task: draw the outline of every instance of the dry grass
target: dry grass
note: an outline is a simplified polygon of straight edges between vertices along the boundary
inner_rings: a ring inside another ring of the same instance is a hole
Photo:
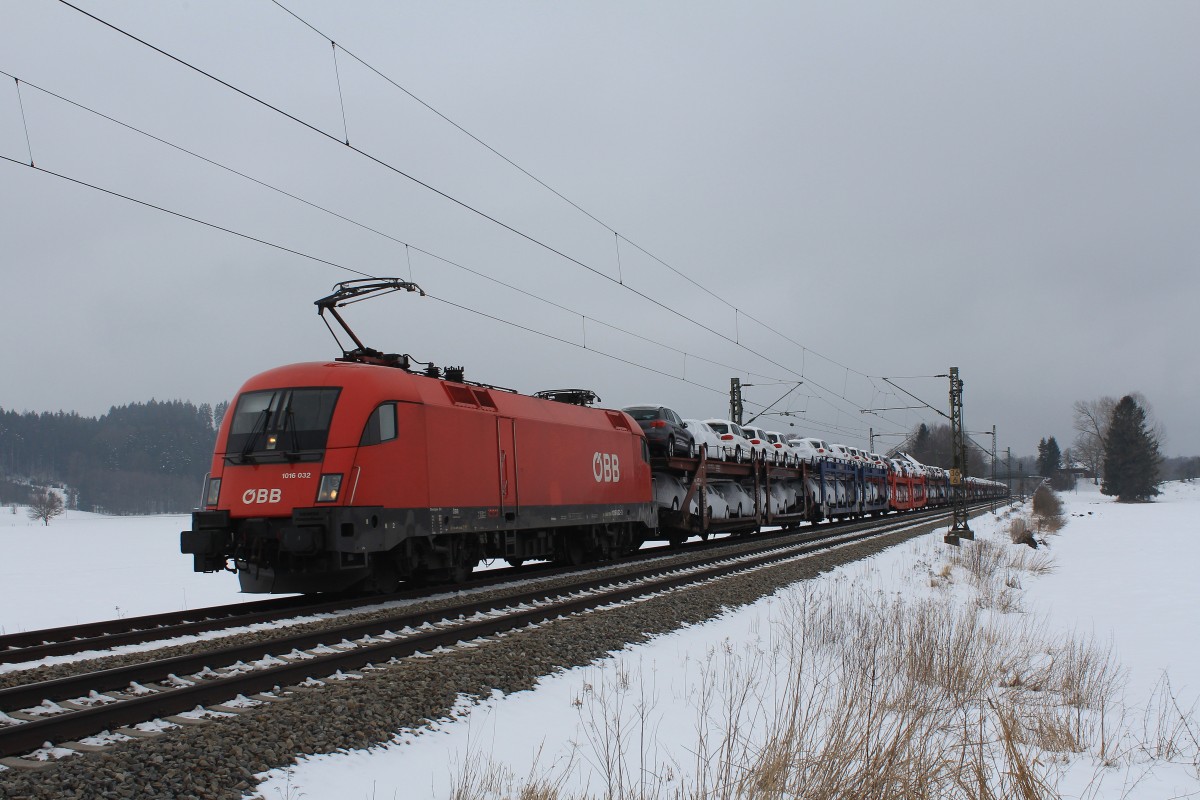
[[[1018,719],[1018,711],[1012,707],[999,706],[989,698],[988,704],[994,713],[1003,749],[1004,764],[1007,768],[1004,774],[1007,791],[1001,797],[1013,797],[1028,800],[1057,797],[1057,793],[1043,774],[1036,769],[1039,764],[1037,757],[1024,743],[1025,730]]]
[[[586,761],[596,775],[594,795],[561,794],[565,771],[520,782],[500,770],[479,768],[459,782],[454,799],[599,797],[622,800],[638,798],[773,800],[787,798],[1053,798],[1048,767],[1036,758],[1036,751],[1076,751],[1083,745],[1073,717],[1064,721],[1048,711],[1042,698],[1055,697],[1060,708],[1071,708],[1064,691],[1079,705],[1109,702],[1102,696],[1110,673],[1106,651],[1092,652],[1087,642],[1051,647],[1036,628],[987,622],[978,606],[884,599],[845,590],[822,594],[799,591],[778,605],[768,640],[737,648],[725,641],[712,647],[691,681],[687,701],[696,719],[688,769],[668,755],[655,733],[662,709],[651,676],[622,667],[585,689],[576,700],[582,735],[568,770]],[[1070,681],[1065,674],[1069,666],[1098,673],[1089,679]],[[1038,676],[1036,693],[1026,680],[1013,680],[1014,672]]]
[[[949,565],[961,568],[976,591],[975,602],[982,608],[994,609],[1003,613],[1018,613],[1022,611],[1021,599],[1023,592],[1021,574],[1044,575],[1053,572],[1055,568],[1052,556],[1041,550],[1033,551],[1025,547],[1013,547],[996,540],[983,538],[973,541],[967,540],[949,554]]]
[[[507,800],[561,800],[564,796],[562,787],[574,767],[574,753],[566,764],[554,769],[542,769],[540,765],[541,748],[525,778],[520,779],[506,767],[495,762],[478,752],[469,753],[464,761],[455,769],[453,783],[450,789],[449,800],[474,800],[478,798],[503,798]]]
[[[1194,772],[1200,780],[1200,723],[1196,718],[1196,703],[1187,708],[1182,707],[1167,676],[1163,675],[1143,713],[1142,730],[1138,745],[1148,757],[1169,761],[1183,761],[1190,764]]]
[[[953,551],[950,564],[929,573],[934,580],[950,581],[953,568],[962,569],[977,598],[973,604],[910,599],[841,582],[828,586],[801,585],[776,601],[753,642],[714,642],[701,663],[690,662],[685,686],[658,691],[654,671],[622,662],[587,684],[575,699],[580,733],[568,757],[521,780],[482,760],[465,771],[451,797],[515,800],[734,800],[934,798],[961,800],[1053,798],[1062,763],[1081,757],[1097,759],[1096,785],[1103,783],[1105,767],[1153,757],[1191,765],[1200,778],[1200,730],[1193,708],[1182,708],[1165,679],[1144,717],[1140,733],[1131,733],[1120,698],[1125,679],[1111,646],[1086,636],[1053,634],[1028,616],[994,614],[1020,606],[1021,576],[1044,574],[1055,567],[1047,555],[982,538]],[[687,742],[664,720],[681,705],[693,720]],[[584,768],[591,771],[585,790],[564,791]]]
[[[1054,753],[1080,753],[1086,750],[1086,740],[1081,734],[1078,716],[1070,713],[1064,714],[1064,709],[1060,706],[1035,709],[1021,720],[1025,739],[1044,751]]]

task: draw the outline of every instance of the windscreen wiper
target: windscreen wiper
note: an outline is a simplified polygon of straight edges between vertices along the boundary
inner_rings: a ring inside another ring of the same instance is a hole
[[[288,461],[296,461],[300,458],[299,453],[300,447],[297,430],[295,424],[294,413],[289,402],[283,424],[284,429],[290,434],[291,448],[284,452],[284,455]]]
[[[237,463],[245,463],[254,461],[254,457],[250,455],[253,450],[256,439],[261,429],[265,429],[266,422],[270,413],[270,404],[261,411],[250,431],[239,455]]]

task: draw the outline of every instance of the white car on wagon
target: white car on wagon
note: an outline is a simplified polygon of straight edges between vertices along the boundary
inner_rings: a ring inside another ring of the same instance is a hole
[[[703,421],[719,436],[724,446],[733,448],[733,460],[738,462],[747,461],[752,457],[752,448],[741,427],[729,420],[713,419],[708,419]]]
[[[830,445],[824,441],[814,437],[806,438],[793,438],[789,442],[795,452],[800,456],[801,460],[813,465],[820,459],[832,457]]]
[[[783,460],[777,456],[775,448],[765,430],[754,426],[742,426],[743,431],[754,452],[756,459],[772,463]]]
[[[721,435],[706,422],[698,419],[684,419],[687,429],[692,433],[697,450],[702,446],[707,446],[707,457],[711,460],[732,461],[735,457],[735,449],[733,440],[723,440]]]

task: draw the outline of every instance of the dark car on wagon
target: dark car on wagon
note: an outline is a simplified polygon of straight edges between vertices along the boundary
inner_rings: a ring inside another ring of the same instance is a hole
[[[669,456],[677,455],[690,456],[694,450],[694,437],[678,414],[668,407],[650,405],[638,405],[621,409],[637,422],[645,434],[648,444],[653,451]]]

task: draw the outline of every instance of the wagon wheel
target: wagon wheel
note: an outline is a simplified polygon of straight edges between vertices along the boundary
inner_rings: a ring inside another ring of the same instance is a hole
[[[473,570],[477,562],[468,559],[452,566],[449,571],[451,582],[458,584],[465,583],[471,579]]]

